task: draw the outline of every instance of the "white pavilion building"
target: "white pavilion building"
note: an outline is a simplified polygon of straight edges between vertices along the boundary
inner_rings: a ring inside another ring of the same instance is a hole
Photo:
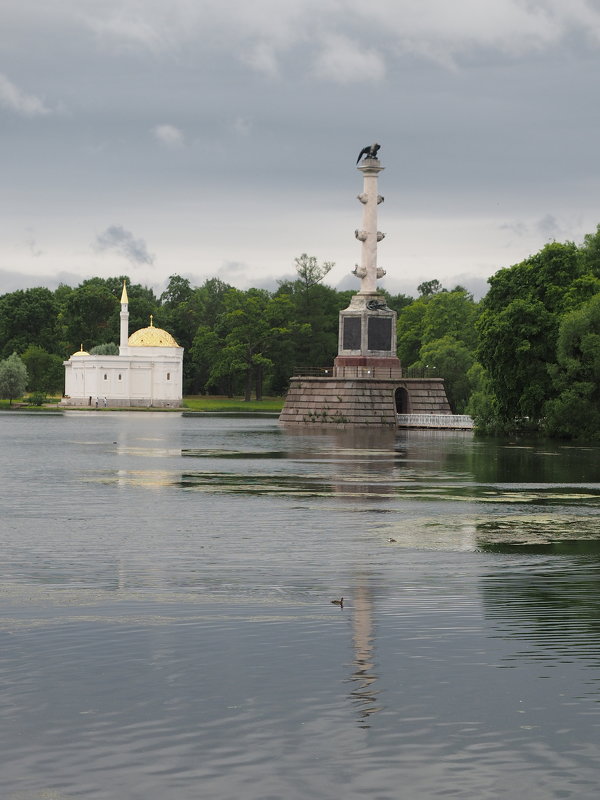
[[[183,349],[167,331],[154,327],[152,317],[150,326],[136,331],[128,336],[129,319],[127,290],[124,282],[121,299],[119,355],[91,355],[82,348],[65,361],[65,393],[61,405],[76,406],[147,407],[179,407],[182,403]]]

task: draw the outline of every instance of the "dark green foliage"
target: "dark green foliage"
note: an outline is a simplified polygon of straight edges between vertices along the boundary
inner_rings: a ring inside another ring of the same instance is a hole
[[[545,407],[544,430],[551,435],[569,438],[591,438],[600,435],[600,292],[580,308],[564,316],[560,325],[557,346],[557,363],[550,369],[557,396],[548,400]]]
[[[594,277],[600,279],[600,225],[598,225],[596,231],[593,233],[585,235],[583,243],[579,251],[579,256],[582,273],[588,273]]]
[[[466,408],[471,392],[471,385],[468,374],[474,363],[474,357],[472,351],[460,341],[449,335],[437,339],[423,346],[420,351],[420,361],[414,366],[426,368],[428,374],[443,377],[448,400],[454,414],[466,414]]]
[[[118,341],[120,336],[120,302],[123,286],[123,280],[127,281],[128,304],[130,332],[150,325],[150,317],[153,316],[155,326],[162,327],[158,301],[150,288],[135,284],[130,284],[125,276],[105,279],[94,278],[83,281],[81,285],[67,293],[63,291],[63,304],[61,316],[68,355],[79,348],[81,344],[88,351],[93,346]]]
[[[21,357],[26,367],[28,376],[27,384],[30,391],[52,394],[62,393],[64,385],[64,368],[62,358],[36,345],[31,344],[25,351]]]
[[[41,407],[46,401],[46,393],[38,391],[31,394],[28,399],[29,404],[35,406]]]
[[[600,286],[598,275],[599,232],[586,237],[581,248],[572,243],[546,245],[539,253],[508,269],[501,270],[489,280],[490,290],[482,302],[483,310],[478,323],[479,342],[477,353],[489,376],[490,407],[495,415],[497,429],[511,429],[523,424],[544,430],[552,435],[600,437],[600,426],[597,413],[599,376],[593,369],[600,352],[600,340],[596,312]]]
[[[407,368],[418,361],[420,349],[422,345],[425,315],[428,299],[420,298],[401,310],[397,320],[397,354],[403,366]]]
[[[424,370],[430,375],[438,375],[444,378],[447,397],[454,413],[464,413],[473,387],[467,375],[475,361],[476,332],[475,323],[479,313],[479,305],[474,302],[471,294],[459,286],[450,292],[445,291],[439,281],[435,280],[419,285],[420,297],[401,309],[398,319],[398,355],[404,367],[409,369]]]
[[[489,376],[492,390],[495,396],[500,417],[507,420],[527,417],[532,420],[537,420],[541,417],[543,406],[552,388],[548,367],[554,357],[557,328],[557,320],[544,306],[541,302],[516,299],[509,303],[502,311],[483,314],[479,325],[480,339],[478,355]]]
[[[66,297],[62,314],[62,319],[65,329],[65,337],[69,354],[77,350],[82,346],[86,350],[95,345],[113,340],[119,336],[118,318],[119,308],[119,299],[107,285],[106,280],[95,278],[83,282]]]
[[[348,306],[353,292],[339,292],[321,283],[332,267],[332,262],[325,262],[319,266],[316,259],[304,254],[295,260],[298,278],[293,281],[281,281],[275,296],[287,299],[289,312],[288,334],[277,342],[274,351],[276,355],[271,376],[271,390],[278,395],[286,390],[289,378],[298,368],[330,366],[337,353],[339,311]]]
[[[484,313],[501,311],[514,299],[540,301],[550,313],[560,313],[567,308],[568,289],[582,274],[581,262],[576,245],[572,243],[561,244],[554,242],[545,246],[539,253],[512,267],[499,270],[496,274],[489,279],[490,288],[483,302]]]
[[[184,393],[197,394],[206,390],[207,373],[201,365],[205,360],[199,350],[198,342],[193,346],[198,333],[202,330],[214,330],[217,320],[224,310],[224,299],[227,292],[234,288],[216,278],[208,279],[200,287],[192,288],[188,280],[174,274],[170,278],[166,292],[161,295],[161,314],[162,326],[171,332],[180,346],[184,347],[186,355],[184,359]],[[193,348],[195,355],[190,356]]]
[[[443,291],[442,285],[439,280],[433,279],[422,283],[417,287],[420,297],[428,297],[439,292]]]
[[[250,400],[253,386],[258,400],[262,397],[265,380],[273,366],[275,355],[283,343],[297,332],[298,326],[292,319],[290,299],[284,295],[271,296],[266,290],[251,289],[244,292],[231,288],[224,297],[225,309],[217,321],[216,333],[220,340],[219,347],[215,347],[208,380],[209,386],[225,380],[229,386],[237,378],[243,378],[245,400]]]
[[[20,290],[0,296],[0,358],[5,358],[14,352],[23,353],[30,343],[42,347],[51,352],[59,353],[60,343],[60,329],[58,319],[59,308],[51,290],[41,287],[24,290]]]
[[[474,303],[472,295],[462,288],[457,288],[450,292],[443,291],[432,295],[426,303],[423,321],[423,333],[422,338],[423,344],[428,344],[449,335],[466,346],[471,351],[476,345],[476,336],[475,323],[478,317],[479,311],[478,305]]]

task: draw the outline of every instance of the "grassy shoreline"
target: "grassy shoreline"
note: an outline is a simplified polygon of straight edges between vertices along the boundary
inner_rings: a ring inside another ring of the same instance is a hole
[[[268,397],[260,401],[253,400],[246,402],[242,397],[232,398],[221,396],[192,395],[184,397],[182,406],[178,408],[147,408],[105,407],[73,406],[67,410],[121,411],[163,411],[167,412],[180,411],[203,413],[253,413],[258,412],[278,414],[283,407],[284,399],[279,397]],[[13,400],[12,407],[7,400],[0,400],[0,410],[14,410],[41,411],[66,410],[59,406],[61,398],[57,397],[47,398],[47,402],[41,406],[31,405],[26,397]]]

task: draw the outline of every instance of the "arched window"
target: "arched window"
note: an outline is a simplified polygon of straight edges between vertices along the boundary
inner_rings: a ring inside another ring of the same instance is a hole
[[[104,379],[106,382],[107,378],[107,374],[104,374]]]
[[[170,381],[170,375],[169,371],[166,375],[166,380],[169,381]]]

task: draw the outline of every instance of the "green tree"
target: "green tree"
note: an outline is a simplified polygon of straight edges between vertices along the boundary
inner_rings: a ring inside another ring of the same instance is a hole
[[[560,313],[567,309],[568,290],[583,273],[578,248],[574,243],[570,242],[564,244],[553,242],[544,246],[540,252],[509,268],[501,269],[489,279],[490,288],[483,301],[484,309],[489,312],[495,312],[505,309],[510,302],[517,299],[541,302],[546,310],[552,313]]]
[[[566,290],[564,300],[564,308],[571,310],[575,310],[595,296],[600,293],[600,279],[589,273],[587,273],[575,279]]]
[[[550,371],[558,396],[548,400],[544,408],[545,415],[544,428],[549,435],[571,438],[600,438],[600,293],[579,308],[565,315],[560,324],[557,345],[557,362]]]
[[[557,329],[557,318],[538,301],[514,300],[499,312],[484,312],[479,323],[480,340],[478,349],[479,359],[489,375],[490,383],[495,398],[500,419],[506,421],[527,418],[530,424],[535,424],[542,417],[544,402],[554,393],[548,367],[554,360],[554,345]]]
[[[579,250],[579,257],[582,273],[588,273],[596,278],[600,279],[600,223],[594,233],[586,234],[583,242]]]
[[[491,389],[489,377],[483,366],[476,360],[466,373],[470,386],[470,395],[465,411],[473,417],[477,429],[482,432],[492,432],[500,427],[498,412],[495,403],[495,398]]]
[[[438,293],[444,291],[441,282],[436,279],[432,279],[434,280],[424,281],[417,287],[420,297],[428,297]]]
[[[233,288],[217,278],[208,279],[201,287],[193,288],[188,280],[175,275],[170,278],[166,292],[162,296],[161,317],[165,319],[164,325],[174,336],[180,346],[184,347],[184,393],[197,393],[205,390],[206,378],[203,359],[198,352],[199,345],[195,338],[201,330],[213,330],[217,320],[224,310],[224,299],[227,292]],[[195,356],[190,352],[195,345]]]
[[[90,355],[119,355],[119,347],[113,342],[108,342],[103,344],[95,346],[89,350]]]
[[[475,326],[479,311],[478,305],[474,302],[471,294],[460,287],[449,292],[445,291],[433,294],[429,299],[426,305],[422,325],[422,341],[424,345],[448,336],[452,337],[457,341],[463,343],[469,350],[473,350],[477,342],[477,334]]]
[[[188,301],[193,294],[193,290],[189,280],[173,273],[169,278],[167,287],[160,297],[160,301],[161,305],[171,308],[179,306]]]
[[[304,253],[295,259],[296,271],[299,279],[308,297],[311,288],[321,282],[334,266],[334,262],[324,262],[319,266],[316,257]]]
[[[340,293],[322,282],[333,266],[333,262],[324,262],[319,265],[315,257],[302,254],[295,262],[297,276],[295,280],[280,281],[275,297],[288,298],[290,306],[290,322],[295,323],[290,329],[289,335],[280,340],[276,348],[277,352],[272,373],[272,386],[275,392],[283,392],[287,386],[290,375],[299,367],[321,367],[331,364],[337,353],[338,321],[339,309],[347,307],[349,300],[346,293]]]
[[[36,345],[30,345],[21,356],[26,368],[28,377],[27,385],[30,391],[35,392],[53,394],[62,392],[64,384],[64,368],[62,358],[43,349]]]
[[[95,278],[83,282],[66,297],[62,318],[65,329],[65,335],[69,353],[73,352],[83,345],[84,349],[119,338],[119,327],[114,321],[118,320],[119,306],[119,300],[103,279]]]
[[[257,401],[262,398],[264,379],[273,362],[272,356],[276,343],[292,335],[297,326],[291,319],[291,305],[288,297],[282,296],[272,297],[267,290],[251,289],[245,292],[233,288],[225,295],[225,310],[219,319],[217,327],[221,332],[223,346],[218,352],[210,373],[209,383],[238,374],[243,375],[245,400],[250,401],[253,384]]]
[[[450,335],[447,335],[423,345],[420,351],[420,358],[416,365],[434,371],[439,377],[443,378],[447,397],[453,413],[458,414],[464,414],[471,391],[471,384],[468,373],[474,362],[474,357],[471,351],[467,346]]]
[[[7,358],[0,362],[0,398],[9,399],[11,406],[13,400],[22,396],[25,391],[27,384],[27,369],[15,351]]]
[[[9,356],[13,352],[24,352],[29,345],[33,344],[52,352],[58,352],[60,345],[60,328],[58,322],[58,306],[52,292],[45,288],[39,287],[25,290],[20,290],[0,296],[0,358]]]
[[[275,297],[288,298],[290,305],[291,320],[296,324],[297,337],[293,340],[293,349],[290,353],[293,362],[287,367],[300,366],[320,367],[331,363],[337,352],[338,322],[340,309],[347,306],[346,298],[329,286],[318,284],[313,285],[307,293],[305,286],[299,281],[280,282]]]
[[[556,390],[550,375],[552,367],[556,362],[556,342],[561,317],[569,308],[569,303],[579,302],[591,288],[588,280],[580,283],[582,277],[582,261],[577,247],[572,243],[561,244],[554,242],[547,245],[538,253],[513,267],[501,270],[489,279],[490,290],[482,302],[482,314],[477,324],[479,335],[478,356],[488,375],[499,422],[503,427],[526,417],[528,425],[537,426],[543,417],[545,403],[556,395]]]
[[[129,283],[127,276],[104,278],[95,277],[84,281],[69,293],[64,293],[64,299],[61,315],[68,352],[71,353],[82,344],[88,350],[93,346],[118,341],[120,337],[120,301],[124,280],[127,285],[129,320],[129,332],[149,326],[151,314],[157,326],[161,326],[159,304],[152,289],[138,284]]]
[[[206,392],[210,387],[220,389],[229,396],[234,396],[234,385],[235,369],[228,373],[221,364],[217,373],[212,371],[217,361],[224,344],[222,339],[217,332],[205,325],[200,325],[197,329],[193,342],[188,354],[188,362],[190,371],[193,376],[192,393],[196,394]]]
[[[429,297],[421,297],[401,310],[397,320],[397,354],[404,368],[411,366],[419,360],[419,355],[423,340],[424,324]]]

